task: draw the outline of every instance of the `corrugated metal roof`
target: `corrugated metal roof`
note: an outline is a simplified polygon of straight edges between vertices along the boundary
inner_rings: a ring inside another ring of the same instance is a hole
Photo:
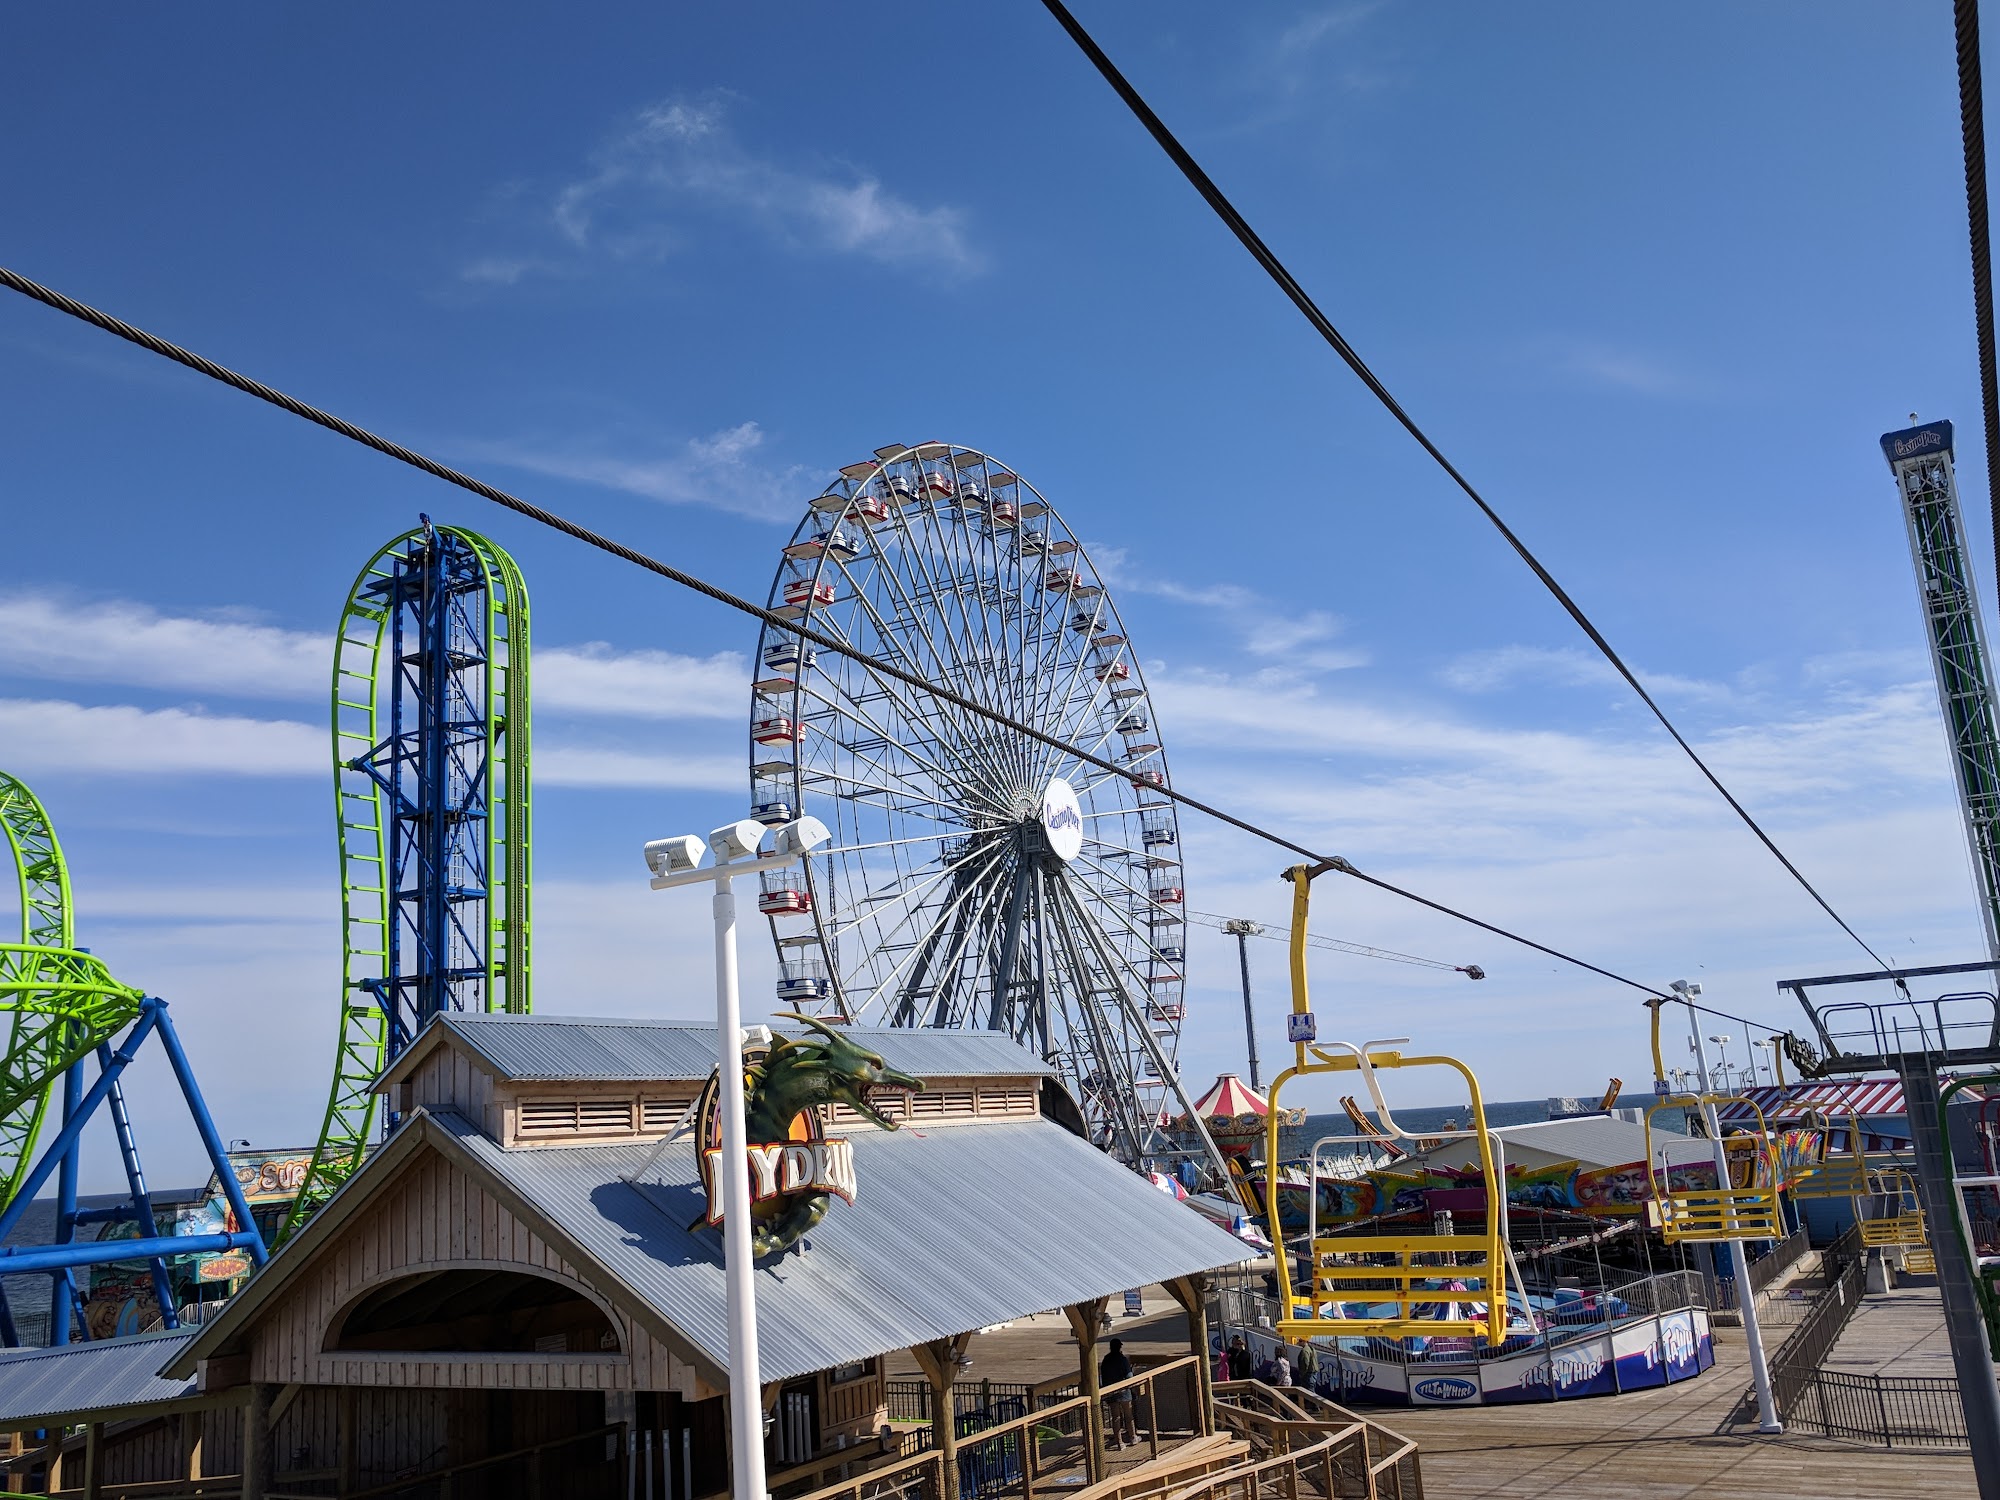
[[[1243,1261],[1244,1244],[1054,1123],[1028,1120],[891,1132],[853,1131],[857,1202],[834,1202],[806,1248],[761,1266],[756,1282],[764,1379],[781,1379],[1138,1286]],[[622,1177],[645,1166],[650,1145],[504,1151],[455,1114],[432,1117],[470,1156],[557,1225],[719,1368],[727,1367],[727,1331],[720,1235],[699,1225],[705,1209],[690,1143],[669,1147],[636,1185]]]
[[[646,1020],[444,1013],[438,1021],[510,1081],[646,1081],[706,1079],[715,1066],[717,1046],[715,1027]],[[959,1077],[1049,1075],[1053,1070],[1002,1033],[953,1030],[845,1028],[845,1034],[879,1052],[893,1066],[919,1077]]]
[[[0,1351],[0,1428],[110,1407],[168,1400],[193,1393],[195,1381],[162,1379],[157,1372],[193,1338],[197,1330],[185,1329],[49,1348]]]
[[[1576,1161],[1587,1170],[1622,1166],[1646,1160],[1646,1131],[1642,1124],[1613,1116],[1591,1116],[1573,1119],[1533,1122],[1494,1128],[1506,1144],[1509,1164],[1521,1164],[1522,1159],[1513,1149],[1516,1145],[1559,1159]],[[1713,1153],[1705,1141],[1691,1144],[1686,1136],[1658,1124],[1653,1138],[1656,1155],[1673,1164],[1686,1160],[1708,1160]],[[1476,1144],[1469,1140],[1453,1142],[1430,1155],[1433,1161],[1455,1164],[1477,1158]]]

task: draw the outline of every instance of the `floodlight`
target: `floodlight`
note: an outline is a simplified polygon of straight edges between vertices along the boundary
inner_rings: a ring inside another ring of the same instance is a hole
[[[648,868],[658,877],[694,869],[707,851],[708,845],[698,836],[690,835],[648,842],[643,849]]]
[[[727,861],[755,855],[767,830],[763,824],[751,819],[744,819],[714,830],[709,836],[709,845],[714,851],[718,861]]]
[[[774,839],[775,852],[782,855],[799,857],[831,839],[830,831],[822,821],[813,816],[804,816],[796,820],[782,825],[775,830]]]

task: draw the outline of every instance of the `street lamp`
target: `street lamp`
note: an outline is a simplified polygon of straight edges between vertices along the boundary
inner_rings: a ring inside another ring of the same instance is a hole
[[[767,829],[755,820],[742,820],[714,830],[706,840],[691,835],[649,842],[643,848],[653,890],[712,881],[714,923],[722,1159],[718,1172],[722,1184],[726,1291],[730,1360],[730,1399],[735,1500],[767,1500],[763,1444],[761,1384],[757,1339],[740,1009],[733,877],[791,866],[831,836],[823,823],[809,815],[775,829],[773,854],[757,854]],[[715,862],[703,868],[699,861],[712,849]]]

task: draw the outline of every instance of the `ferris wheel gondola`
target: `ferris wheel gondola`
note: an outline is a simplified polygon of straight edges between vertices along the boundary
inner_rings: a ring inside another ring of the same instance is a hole
[[[777,626],[762,631],[752,686],[750,772],[753,814],[772,825],[811,813],[834,834],[796,870],[771,873],[758,895],[779,953],[778,999],[789,1008],[851,1024],[1002,1030],[1047,1059],[1068,1085],[1098,1143],[1136,1167],[1176,1153],[1165,1123],[1190,1108],[1176,1072],[1183,1017],[1183,878],[1165,754],[1140,666],[1101,577],[1053,507],[1008,467],[984,453],[941,442],[885,449],[845,469],[813,502],[783,551],[770,591],[770,610],[856,648],[861,658],[811,648]],[[876,660],[913,673],[1052,738],[1055,746],[919,691],[873,667]],[[1115,773],[1089,763],[1077,751],[1115,763]]]

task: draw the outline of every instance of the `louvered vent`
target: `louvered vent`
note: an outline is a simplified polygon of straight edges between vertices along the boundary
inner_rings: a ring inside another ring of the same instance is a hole
[[[631,1099],[586,1099],[578,1102],[577,1111],[579,1131],[594,1133],[616,1132],[629,1133],[633,1128]]]
[[[979,1092],[979,1114],[984,1115],[1018,1116],[1033,1115],[1037,1112],[1036,1094],[1032,1088],[986,1088]]]
[[[519,1104],[519,1133],[523,1136],[544,1136],[573,1133],[577,1128],[575,1102],[568,1100],[528,1100]]]
[[[692,1102],[692,1096],[683,1097],[647,1098],[642,1101],[642,1123],[641,1128],[643,1132],[663,1132],[672,1128],[680,1119]]]
[[[946,1090],[915,1094],[911,1102],[912,1118],[933,1120],[971,1116],[974,1112],[974,1096],[971,1090]]]

